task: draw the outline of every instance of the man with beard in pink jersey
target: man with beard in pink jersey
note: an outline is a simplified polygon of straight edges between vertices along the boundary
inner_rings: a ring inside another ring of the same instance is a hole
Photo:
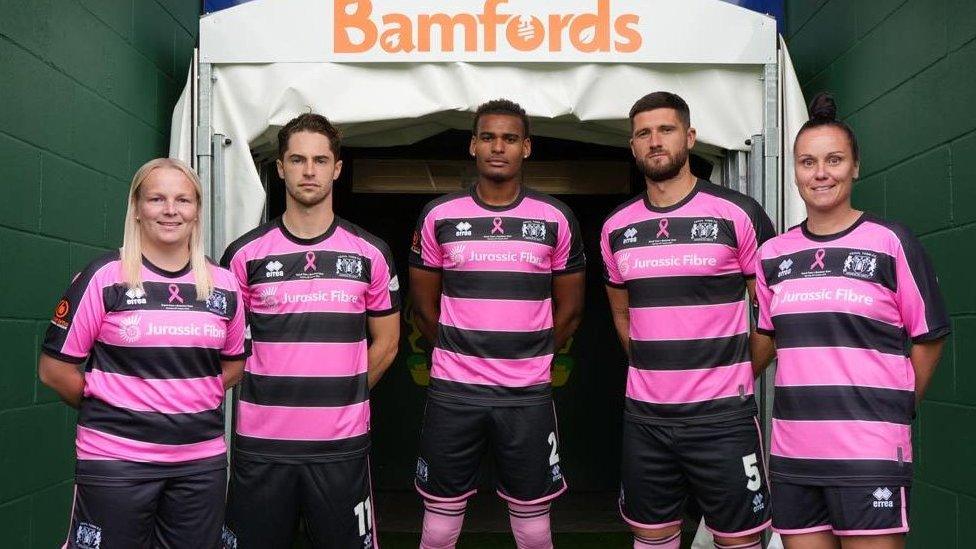
[[[369,392],[395,357],[399,336],[399,285],[389,249],[384,242],[333,213],[331,192],[342,167],[339,131],[323,116],[306,112],[287,123],[278,133],[279,155],[277,166],[287,191],[285,214],[243,235],[228,248],[222,261],[238,279],[248,312],[253,352],[246,364],[237,410],[225,542],[230,547],[291,548],[298,519],[303,519],[313,548],[378,548],[374,526],[369,461]]]
[[[551,392],[550,369],[554,354],[576,329],[582,315],[584,254],[576,219],[563,203],[525,187],[520,180],[523,161],[532,153],[528,119],[523,108],[510,100],[498,99],[479,106],[475,116],[469,152],[476,160],[479,181],[470,188],[438,198],[427,205],[420,216],[410,258],[411,289],[420,328],[435,348],[416,475],[416,486],[426,502],[421,547],[425,549],[453,549],[460,532],[468,498],[475,492],[480,459],[490,448],[496,464],[499,496],[508,502],[512,530],[519,549],[551,549],[549,502],[567,489],[559,459],[559,438]]]
[[[696,137],[686,102],[674,93],[654,92],[638,100],[630,111],[632,151],[646,182],[646,191],[620,206],[607,218],[600,237],[608,296],[617,333],[630,359],[624,413],[621,513],[634,532],[636,549],[677,549],[680,545],[681,512],[686,498],[694,498],[703,511],[706,527],[714,534],[716,548],[759,549],[759,533],[769,526],[769,498],[754,396],[754,373],[750,358],[750,337],[746,291],[753,297],[757,246],[774,235],[773,226],[759,204],[747,196],[693,177],[687,160]],[[751,349],[758,356],[768,356],[769,349]]]

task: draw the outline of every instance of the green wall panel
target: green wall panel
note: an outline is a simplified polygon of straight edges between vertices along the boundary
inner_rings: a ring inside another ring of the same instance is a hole
[[[953,333],[915,425],[917,472],[912,501],[912,530],[908,543],[911,548],[976,547],[971,523],[976,511],[976,430],[972,429],[976,418],[976,294],[972,282],[976,266],[973,248],[976,237],[976,58],[976,3],[968,0],[829,0],[825,2],[787,0],[788,43],[807,98],[824,89],[834,93],[842,115],[856,131],[862,151],[861,180],[856,183],[852,198],[856,206],[907,224],[920,237],[936,268],[952,319]],[[845,13],[853,8],[857,34],[852,44],[846,30],[850,22],[833,23],[826,14]],[[818,44],[809,36],[822,36],[839,42],[831,45]],[[831,60],[822,55],[839,51]]]
[[[4,532],[0,547],[58,547],[65,537],[72,490],[75,413],[36,379],[37,348],[49,324],[50,313],[72,276],[93,257],[119,247],[128,185],[134,170],[147,159],[167,154],[171,111],[186,80],[196,35],[199,2],[188,0],[0,0],[0,157],[0,183],[6,191],[0,203],[0,269],[9,274],[0,278],[0,344],[5,347],[0,380],[0,531]]]

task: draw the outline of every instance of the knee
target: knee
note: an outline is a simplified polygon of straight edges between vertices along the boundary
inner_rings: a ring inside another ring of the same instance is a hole
[[[550,506],[546,504],[536,505],[524,505],[509,503],[509,512],[514,536],[519,549],[547,549],[552,547],[551,530],[549,516]]]
[[[462,501],[453,503],[425,502],[425,512],[420,549],[454,549],[462,527],[466,503]]]
[[[680,525],[674,525],[663,528],[655,529],[643,528],[632,526],[630,527],[634,535],[642,538],[651,539],[661,539],[668,538],[680,532]]]

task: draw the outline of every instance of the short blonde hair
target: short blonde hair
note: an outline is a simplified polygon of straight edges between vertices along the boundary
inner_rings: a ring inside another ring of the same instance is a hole
[[[141,229],[137,218],[137,203],[141,187],[153,171],[159,169],[169,169],[181,171],[194,186],[198,206],[202,212],[202,185],[199,177],[194,170],[180,160],[172,158],[158,158],[149,161],[140,167],[133,177],[128,196],[128,202],[124,225],[123,243],[120,252],[123,277],[127,287],[143,289],[141,273],[142,261]],[[199,215],[192,228],[189,245],[191,267],[195,280],[197,300],[206,300],[213,291],[213,280],[203,246],[202,224]]]

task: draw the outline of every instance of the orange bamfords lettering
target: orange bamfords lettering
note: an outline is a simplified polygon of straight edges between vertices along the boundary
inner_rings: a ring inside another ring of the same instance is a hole
[[[373,0],[334,0],[334,47],[336,53],[345,54],[366,53],[378,47],[389,53],[408,53],[413,51],[453,53],[461,47],[456,41],[457,31],[461,32],[464,52],[497,52],[499,35],[515,50],[529,52],[545,48],[550,52],[562,52],[567,41],[577,51],[584,53],[608,52],[631,53],[638,51],[643,43],[638,27],[640,19],[637,14],[625,14],[611,19],[610,0],[596,0],[596,13],[557,14],[505,14],[498,10],[510,0],[485,0],[481,14],[462,13],[450,14],[440,12],[414,15],[390,12],[373,18]],[[440,37],[439,50],[435,50],[435,28]]]

